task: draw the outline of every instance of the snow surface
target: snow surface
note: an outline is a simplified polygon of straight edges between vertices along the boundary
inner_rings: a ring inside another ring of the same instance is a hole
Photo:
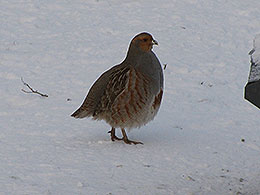
[[[255,38],[253,44],[253,48],[249,53],[249,54],[251,57],[251,66],[249,76],[248,82],[252,82],[260,80],[260,34],[257,34]]]
[[[260,0],[238,0],[234,1],[218,0],[213,1],[195,0],[134,1],[130,0],[59,0],[11,0],[0,2],[0,118],[0,194],[165,194],[260,194],[260,110],[243,99],[244,87],[247,81],[250,67],[248,52],[252,47],[252,40],[260,30]],[[162,64],[168,64],[165,73],[165,91],[161,108],[154,121],[139,129],[132,130],[129,134],[130,139],[143,141],[144,145],[127,145],[121,142],[111,142],[107,131],[111,130],[107,124],[86,119],[82,120],[75,119],[69,116],[82,102],[90,86],[103,71],[124,60],[128,45],[133,36],[142,31],[150,32],[159,43],[154,49]],[[45,98],[35,94],[22,93],[21,89],[28,89],[21,83],[21,77],[35,89],[50,96]]]

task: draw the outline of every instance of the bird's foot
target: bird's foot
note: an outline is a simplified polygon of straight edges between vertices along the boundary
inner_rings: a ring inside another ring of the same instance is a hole
[[[115,134],[115,129],[113,126],[112,129],[109,131],[107,132],[110,133],[111,139],[113,141],[118,140],[122,140],[127,144],[136,144],[134,145],[139,144],[143,144],[142,142],[129,140],[125,131],[122,127],[121,131],[122,129],[122,133],[123,137],[121,138],[117,137]]]
[[[113,127],[110,132],[109,130],[108,133],[110,133],[111,139],[112,141],[119,140],[123,140],[123,138],[120,138],[115,135],[115,130]]]
[[[139,144],[144,144],[142,142],[129,140],[127,137],[124,137],[123,140],[126,144],[136,144],[134,145]]]
[[[120,138],[115,135],[112,136],[111,134],[111,139],[112,141],[119,140],[123,140],[123,138]]]
[[[124,128],[121,128],[122,133],[123,137],[123,141],[127,144],[136,144],[134,145],[139,144],[144,144],[141,142],[129,140],[126,133]]]

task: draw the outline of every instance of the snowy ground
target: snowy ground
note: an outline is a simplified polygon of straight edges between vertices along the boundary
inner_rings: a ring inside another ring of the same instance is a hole
[[[0,1],[0,156],[0,194],[116,194],[251,194],[260,194],[260,110],[243,99],[243,89],[247,81],[250,66],[248,53],[252,48],[254,35],[260,32],[260,0],[238,0],[234,1],[218,0],[213,1],[197,0],[134,1],[130,0],[73,0],[23,0],[17,1]],[[69,116],[80,105],[93,81],[105,70],[123,60],[129,43],[133,36],[142,31],[149,31],[160,44],[154,50],[162,64],[168,64],[165,72],[165,91],[161,108],[155,120],[142,128],[131,131],[128,136],[133,139],[142,141],[144,145],[126,145],[120,142],[111,142],[108,134],[109,126],[103,122],[97,122],[89,119],[77,120]],[[46,98],[21,92],[21,88],[26,89],[21,82],[21,77],[34,88],[50,96]]]

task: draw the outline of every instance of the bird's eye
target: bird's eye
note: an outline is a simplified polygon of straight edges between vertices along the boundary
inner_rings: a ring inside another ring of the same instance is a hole
[[[146,38],[143,39],[144,43],[145,42],[149,40]]]

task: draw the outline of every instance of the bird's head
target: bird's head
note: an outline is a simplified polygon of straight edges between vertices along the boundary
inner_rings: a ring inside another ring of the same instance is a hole
[[[151,50],[153,47],[153,45],[158,45],[158,42],[157,41],[153,39],[152,35],[148,34],[150,33],[142,32],[144,33],[141,33],[137,35],[132,39],[131,44],[132,44],[138,48],[145,52],[151,51]]]

